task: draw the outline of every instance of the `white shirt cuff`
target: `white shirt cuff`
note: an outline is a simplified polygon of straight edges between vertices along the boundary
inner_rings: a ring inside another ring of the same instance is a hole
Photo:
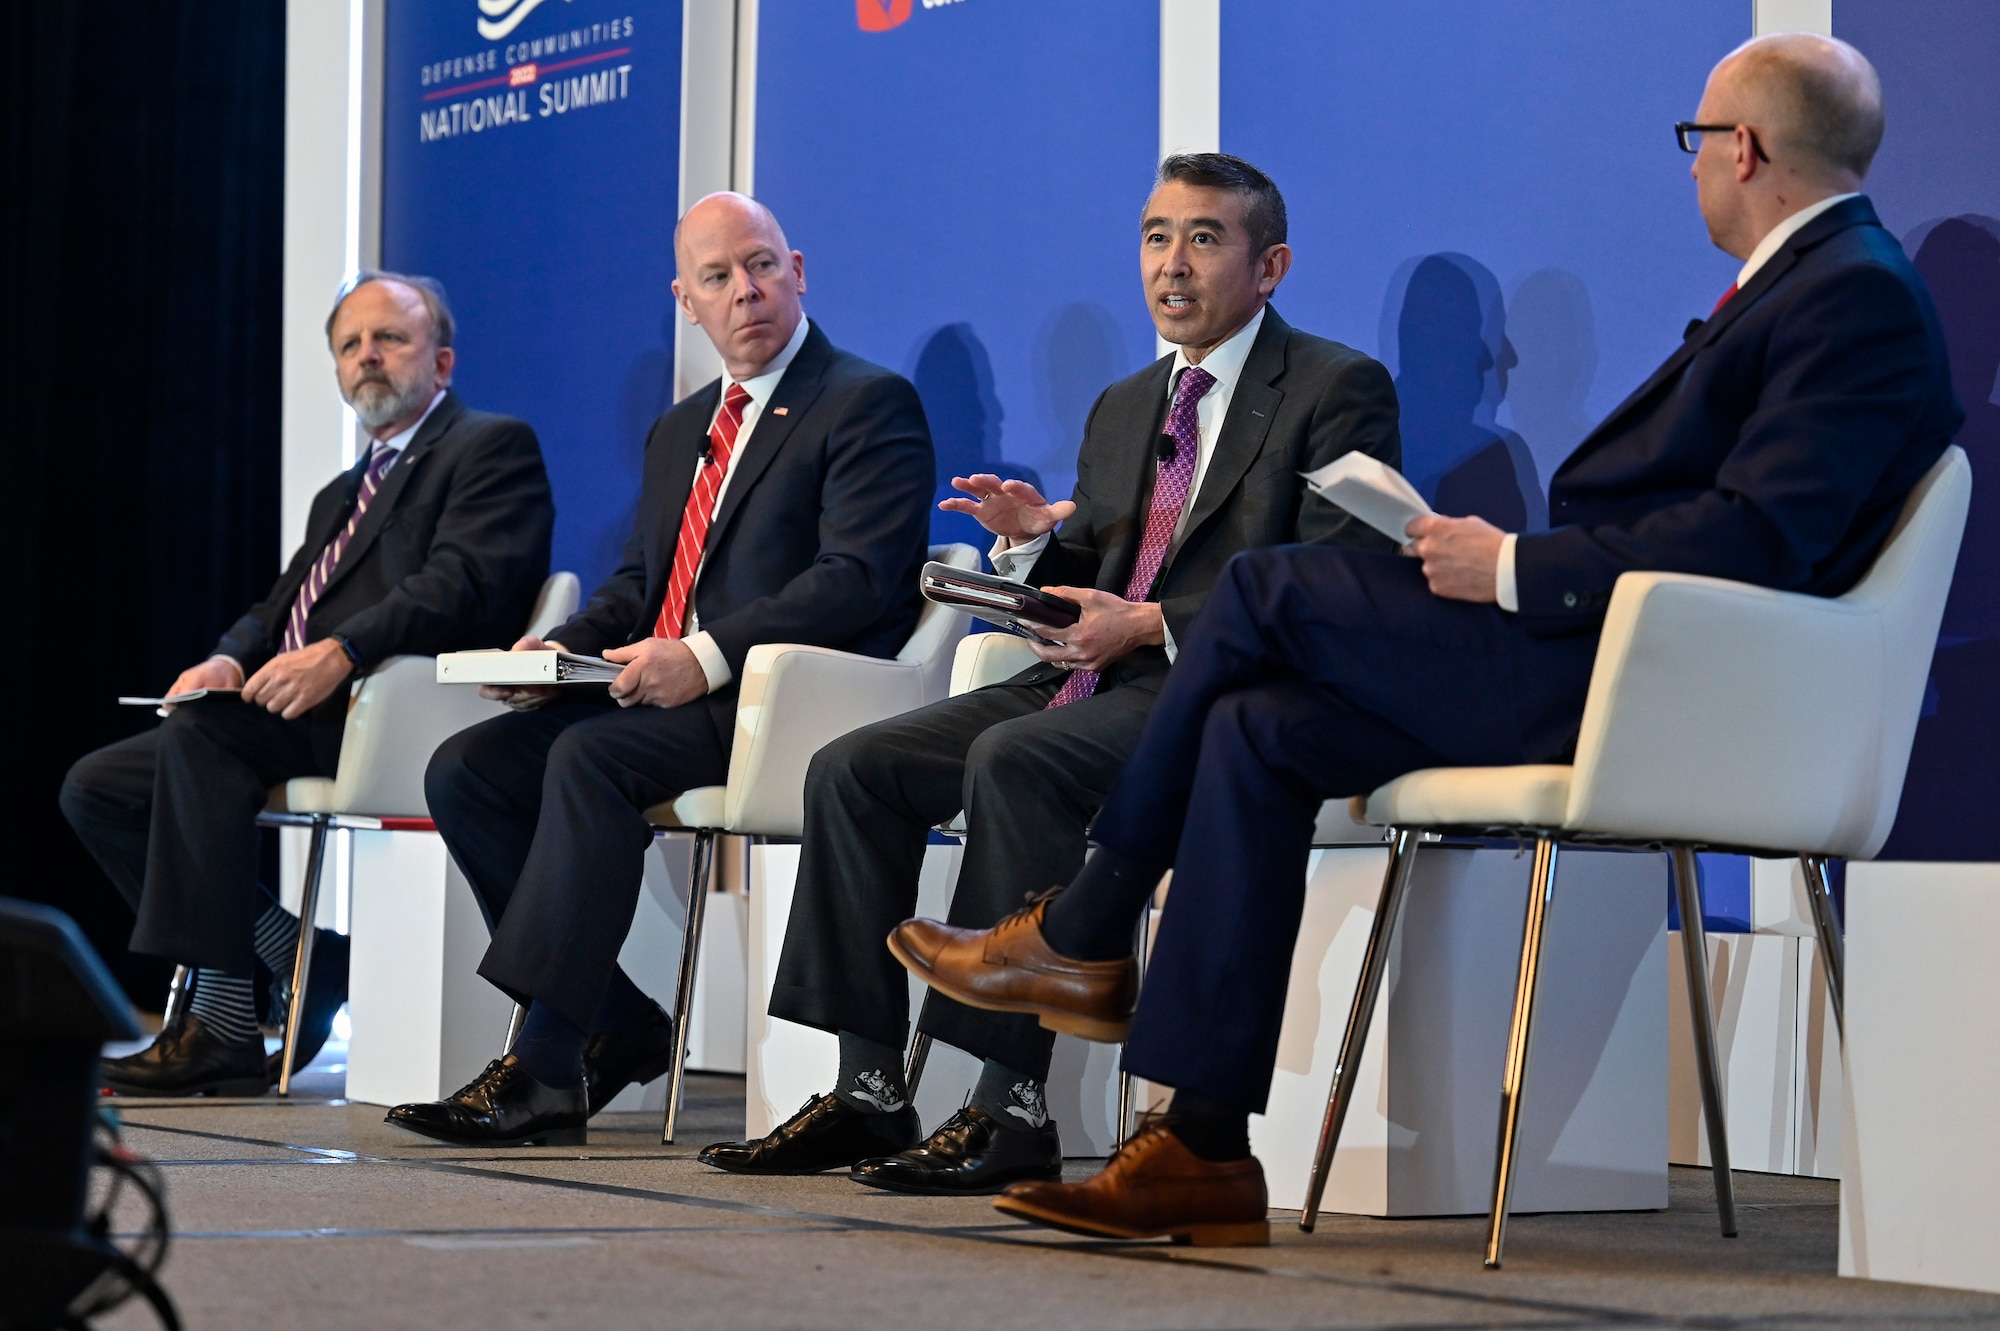
[[[1519,601],[1516,577],[1515,558],[1517,535],[1511,533],[1504,536],[1498,559],[1496,571],[1496,600],[1502,611],[1519,612]]]
[[[1017,582],[1024,582],[1049,540],[1051,533],[1045,533],[1029,541],[1009,546],[1005,537],[998,537],[988,555],[996,575]]]
[[[1178,650],[1176,642],[1170,626],[1165,620],[1162,611],[1162,626],[1165,652],[1171,664],[1177,658]]]
[[[725,687],[733,680],[733,673],[723,653],[709,633],[697,631],[681,640],[694,654],[708,681],[708,692],[712,693]]]

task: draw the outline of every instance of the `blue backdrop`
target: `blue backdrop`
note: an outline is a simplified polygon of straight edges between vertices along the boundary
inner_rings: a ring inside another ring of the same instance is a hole
[[[1100,389],[1153,359],[1153,334],[1138,277],[1137,224],[1158,152],[1158,0],[1094,0],[1088,5],[1041,0],[912,7],[899,27],[865,32],[852,5],[824,0],[765,0],[761,8],[756,143],[756,187],[807,258],[807,309],[837,344],[910,376],[924,401],[937,447],[941,496],[948,476],[982,470],[1033,478],[1053,497],[1068,496],[1085,414]],[[933,539],[991,543],[971,519],[937,513]]]
[[[554,567],[578,572],[587,590],[612,569],[634,512],[645,426],[670,403],[673,324],[671,231],[677,214],[681,13],[680,0],[522,0],[491,21],[472,4],[390,0],[387,11],[382,254],[385,267],[434,275],[445,282],[459,321],[457,390],[471,406],[525,417],[539,432],[557,500]]]
[[[1966,449],[1975,471],[1971,513],[1945,616],[1897,825],[1881,857],[1910,860],[2000,860],[2000,610],[2000,405],[1996,405],[1996,375],[2000,375],[2000,160],[2000,9],[1988,0],[1841,0],[1835,7],[1835,32],[1867,53],[1883,77],[1889,128],[1867,188],[1933,290],[1950,345],[1954,387],[1968,415],[1957,442]]]

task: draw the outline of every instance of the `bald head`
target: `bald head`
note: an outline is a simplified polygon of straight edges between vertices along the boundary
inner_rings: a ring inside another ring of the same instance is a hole
[[[1835,38],[1807,33],[1786,33],[1755,38],[1736,49],[1718,65],[1711,79],[1710,92],[1719,96],[1724,120],[1757,126],[1774,163],[1789,163],[1800,176],[1844,190],[1856,188],[1865,176],[1883,136],[1884,120],[1880,80],[1874,68],[1856,48]]]
[[[753,377],[788,344],[803,316],[799,301],[805,290],[803,255],[791,249],[774,214],[757,200],[733,191],[706,195],[687,210],[674,231],[678,275],[672,289],[687,319],[702,328],[736,380]]]

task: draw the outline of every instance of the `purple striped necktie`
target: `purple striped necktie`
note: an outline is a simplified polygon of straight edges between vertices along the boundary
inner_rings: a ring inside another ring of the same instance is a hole
[[[360,485],[351,518],[326,546],[304,580],[293,603],[284,636],[283,651],[296,651],[306,645],[306,627],[309,613],[325,589],[358,525],[378,490],[385,475],[400,456],[400,452],[378,442],[373,447],[368,467]]]
[[[1183,371],[1164,431],[1175,443],[1174,456],[1159,466],[1141,544],[1123,597],[1133,603],[1147,599],[1163,564],[1190,492],[1199,450],[1197,403],[1216,382],[1212,374],[1196,366]],[[1095,694],[1101,678],[1097,671],[1074,670],[1048,705],[1055,708]]]

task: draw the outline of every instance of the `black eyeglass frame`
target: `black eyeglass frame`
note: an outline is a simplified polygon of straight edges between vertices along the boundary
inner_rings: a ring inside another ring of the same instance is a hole
[[[1753,148],[1758,159],[1768,164],[1771,160],[1762,147],[1755,130],[1738,124],[1703,124],[1692,122],[1677,122],[1673,125],[1680,150],[1691,155],[1699,152],[1699,142],[1690,145],[1689,134],[1732,132],[1740,127],[1748,130]]]

